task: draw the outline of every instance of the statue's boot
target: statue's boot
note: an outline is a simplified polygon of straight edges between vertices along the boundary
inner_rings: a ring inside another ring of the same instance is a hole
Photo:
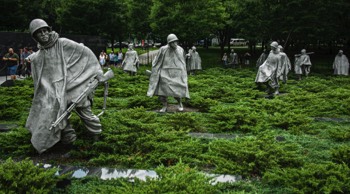
[[[174,98],[177,100],[178,104],[178,111],[182,112],[184,110],[183,105],[181,99],[182,98]]]
[[[160,100],[163,106],[162,109],[161,108],[159,112],[162,112],[163,113],[167,111],[168,104],[167,101],[167,97],[163,96],[159,96],[159,100]]]

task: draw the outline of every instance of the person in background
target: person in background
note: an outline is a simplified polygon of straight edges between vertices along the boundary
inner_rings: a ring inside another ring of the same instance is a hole
[[[9,48],[8,53],[4,55],[3,59],[5,62],[7,66],[8,71],[7,75],[11,75],[10,76],[12,80],[16,80],[16,73],[19,61],[19,55],[14,52],[13,48]]]
[[[17,78],[15,78],[21,80],[25,78],[22,76],[22,72],[24,68],[24,65],[22,63],[22,56],[23,50],[21,47],[19,50],[19,55],[18,53],[19,58],[18,65],[16,72]]]
[[[116,57],[115,56],[117,55],[115,55],[113,50],[112,50],[109,55],[109,59],[110,61],[109,65],[115,66],[116,64]]]
[[[248,66],[250,65],[250,58],[251,56],[249,52],[246,52],[244,55],[244,64]]]
[[[117,60],[118,58],[117,66],[120,67],[121,67],[121,66],[123,59],[123,54],[121,49],[120,49],[117,56],[118,57]]]
[[[28,63],[25,59],[31,54],[26,46],[25,48],[24,46],[23,51],[21,55],[21,63],[22,65],[20,78],[25,78],[27,76],[29,77],[28,67]]]
[[[224,67],[227,67],[228,63],[228,57],[226,53],[225,52],[222,58],[222,60]]]
[[[106,59],[104,51],[102,51],[99,56],[99,62],[102,68],[103,66],[104,68],[104,66],[106,63]]]

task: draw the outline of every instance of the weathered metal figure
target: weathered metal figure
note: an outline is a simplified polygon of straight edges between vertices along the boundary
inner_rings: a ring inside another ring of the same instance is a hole
[[[283,74],[282,67],[282,58],[279,51],[277,42],[273,42],[269,45],[271,46],[271,50],[267,58],[264,63],[260,66],[257,74],[255,82],[259,84],[259,83],[263,83],[266,84],[269,90],[269,94],[273,92],[274,96],[279,94],[279,85],[278,81],[279,77]],[[272,88],[275,91],[271,91]]]
[[[134,50],[133,49],[133,44],[129,44],[128,46],[128,50],[125,55],[125,57],[122,63],[123,70],[126,72],[129,72],[130,75],[135,75],[139,66],[139,60],[137,52]]]
[[[304,73],[306,77],[309,75],[311,69],[312,63],[311,64],[310,58],[308,54],[313,54],[313,52],[307,54],[305,49],[302,49],[301,52],[301,54],[296,54],[295,57],[295,68],[294,66],[295,73],[298,77],[298,80],[301,80],[301,77]]]
[[[159,100],[163,103],[163,107],[159,112],[166,112],[168,104],[166,98],[170,96],[175,98],[178,102],[178,110],[183,112],[183,107],[182,103],[181,98],[190,98],[188,89],[185,56],[184,50],[179,46],[177,45],[178,39],[175,34],[170,34],[167,38],[167,42],[168,44],[160,48],[157,55],[153,61],[152,66],[152,70],[147,96],[159,96]]]
[[[235,68],[238,64],[239,62],[237,61],[239,61],[237,53],[233,50],[235,49],[231,49],[231,51],[229,55],[229,66],[232,66],[230,67]]]
[[[286,53],[283,52],[284,49],[283,48],[280,44],[278,47],[278,48],[280,52],[282,63],[281,71],[281,75],[280,75],[279,79],[282,80],[283,83],[286,83],[288,79],[288,74],[291,69],[291,64],[289,59]]]
[[[199,54],[196,50],[196,48],[194,45],[191,50],[190,50],[188,55],[189,57],[189,65],[187,66],[190,68],[186,70],[192,75],[194,75],[197,70],[202,70],[201,59]]]
[[[84,45],[65,38],[59,38],[59,35],[49,27],[45,21],[41,19],[33,19],[29,25],[29,29],[33,38],[38,44],[39,50],[27,58],[31,61],[32,75],[34,82],[34,97],[26,125],[32,135],[31,141],[35,149],[40,153],[42,153],[53,146],[60,141],[65,144],[69,144],[75,141],[76,137],[75,131],[70,125],[67,117],[74,107],[76,112],[82,120],[87,128],[91,133],[96,135],[102,133],[102,127],[99,118],[91,112],[92,93],[97,85],[97,81],[104,82],[108,79],[104,76],[98,60],[92,51]],[[112,72],[109,77],[114,77]]]
[[[339,50],[338,54],[337,54],[333,63],[334,74],[337,75],[348,75],[349,71],[349,63],[348,58],[344,55],[342,50]]]

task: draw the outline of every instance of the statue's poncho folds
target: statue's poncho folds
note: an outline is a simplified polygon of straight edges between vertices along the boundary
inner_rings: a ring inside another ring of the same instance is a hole
[[[150,78],[149,88],[147,94],[150,97],[154,95],[158,96],[162,96],[183,97],[190,98],[189,93],[187,82],[187,76],[185,58],[184,50],[179,46],[176,47],[176,49],[171,49],[169,45],[164,45],[166,46],[161,47],[156,57],[152,63],[152,72]]]
[[[90,81],[96,77],[96,75],[102,72],[101,68],[97,59],[93,52],[82,44],[80,44],[65,38],[59,38],[57,33],[51,32],[52,39],[47,45],[39,45],[39,50],[30,56],[32,70],[32,74],[34,82],[34,97],[27,121],[26,126],[32,134],[31,142],[36,150],[40,153],[44,152],[55,144],[60,140],[61,136],[60,130],[64,129],[68,123],[66,118],[56,127],[49,131],[51,124],[66,110],[70,103],[80,95],[87,87]]]

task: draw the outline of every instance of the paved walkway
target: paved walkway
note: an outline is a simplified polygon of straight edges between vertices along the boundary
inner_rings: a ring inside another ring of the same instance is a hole
[[[6,76],[0,76],[0,85],[6,81]],[[8,79],[10,79],[9,76]]]
[[[151,50],[153,51],[149,51],[149,56],[148,53],[145,53],[141,55],[139,55],[139,58],[140,64],[144,65],[147,64],[152,63],[152,62],[154,58],[158,52],[158,50]]]

